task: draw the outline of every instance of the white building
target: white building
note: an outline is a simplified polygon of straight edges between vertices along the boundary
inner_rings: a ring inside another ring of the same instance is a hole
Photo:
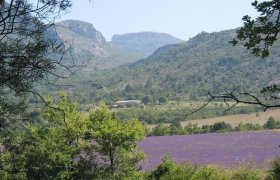
[[[127,107],[140,106],[141,102],[140,100],[125,100],[121,101],[116,101],[113,105],[113,107]]]

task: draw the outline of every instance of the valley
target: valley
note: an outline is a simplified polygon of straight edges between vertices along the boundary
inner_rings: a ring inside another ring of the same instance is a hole
[[[227,22],[234,24],[226,14],[218,14],[228,7],[211,7],[216,1],[198,3],[195,16],[191,10],[185,15],[187,7],[196,1],[189,2],[175,11],[170,10],[181,3],[159,2],[153,5],[154,1],[138,4],[119,1],[94,1],[94,6],[100,8],[102,13],[96,16],[97,11],[90,11],[83,20],[77,20],[89,7],[80,7],[78,15],[67,20],[61,17],[77,5],[68,0],[28,1],[0,1],[0,175],[1,179],[60,179],[165,180],[169,179],[212,180],[280,180],[280,174],[280,60],[280,43],[279,39],[280,25],[280,1],[270,0],[261,2],[255,1],[251,4],[260,15],[255,19],[248,16],[243,17],[243,26],[225,26],[219,30],[207,28],[208,18],[217,19],[227,18]],[[188,25],[183,37],[181,33],[176,33],[175,23]],[[146,16],[145,23],[155,15],[160,19],[150,22],[148,27],[141,25],[141,19]],[[189,34],[197,24],[204,25],[196,30],[196,35]],[[140,10],[138,16],[129,16]],[[220,16],[213,18],[213,11]],[[236,0],[240,9],[244,6]],[[164,26],[160,28],[160,21],[164,21]],[[226,3],[231,9],[234,4]],[[186,21],[187,17],[192,17],[191,21]],[[134,30],[139,25],[141,31]],[[131,21],[123,21],[129,17]],[[160,15],[159,10],[165,10]]]

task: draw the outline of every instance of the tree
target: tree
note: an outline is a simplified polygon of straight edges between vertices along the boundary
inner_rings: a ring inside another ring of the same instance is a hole
[[[214,123],[214,124],[210,126],[210,132],[216,132],[231,131],[232,129],[232,128],[230,124],[225,122],[218,122]]]
[[[163,104],[167,102],[167,98],[165,97],[159,97],[158,102],[160,103],[158,104]]]
[[[269,129],[274,129],[278,128],[278,127],[280,124],[280,122],[275,120],[273,117],[269,117],[269,118],[265,124],[264,123],[263,127]]]
[[[135,151],[137,141],[139,141],[143,139],[145,135],[145,131],[142,123],[135,120],[123,122],[119,121],[114,115],[109,112],[105,104],[106,103],[101,103],[98,109],[93,112],[90,116],[90,120],[92,124],[92,132],[93,138],[96,143],[96,150],[101,157],[105,165],[108,164],[108,167],[104,166],[107,170],[104,175],[117,178],[118,179],[124,179],[126,178],[137,179],[137,163],[143,159],[143,154]]]
[[[161,123],[157,125],[152,129],[151,135],[156,136],[162,136],[169,135],[170,133],[170,127]]]
[[[87,133],[89,132],[90,122],[88,118],[78,111],[76,103],[68,100],[65,95],[61,94],[59,103],[55,103],[50,99],[48,103],[53,106],[57,107],[62,110],[60,111],[53,108],[46,107],[44,116],[47,121],[44,125],[29,124],[25,130],[16,135],[7,137],[1,140],[0,144],[4,144],[5,148],[4,152],[0,154],[0,174],[3,179],[87,179],[91,178],[95,175],[94,171],[98,165],[93,150],[92,140],[87,138]]]
[[[149,96],[146,96],[142,98],[142,103],[143,101],[144,105],[146,105],[152,102],[152,100],[151,96],[147,95]]]
[[[71,4],[71,0],[39,0],[35,1],[23,0],[22,1],[14,0],[5,1],[1,0],[0,9],[0,95],[0,127],[5,127],[14,120],[19,119],[19,114],[23,112],[26,105],[25,101],[27,97],[31,93],[38,98],[43,98],[33,88],[36,83],[44,80],[51,84],[55,78],[64,77],[62,74],[57,73],[52,70],[62,67],[70,71],[73,66],[71,63],[66,64],[62,63],[63,55],[66,51],[66,49],[62,42],[57,41],[55,37],[54,24],[56,17],[67,11]]]
[[[276,42],[279,35],[280,29],[280,0],[274,0],[259,2],[256,0],[252,4],[255,8],[260,14],[255,20],[247,15],[242,18],[244,25],[236,31],[237,37],[230,42],[234,45],[241,44],[252,52],[256,56],[260,56],[263,58],[270,56],[269,48]],[[238,87],[230,91],[227,91],[221,94],[215,95],[209,92],[209,98],[208,102],[218,99],[220,99],[226,102],[230,101],[234,101],[236,103],[232,105],[227,104],[229,110],[235,106],[240,103],[258,105],[262,106],[266,110],[272,108],[280,107],[280,98],[279,94],[280,90],[280,84],[272,84],[262,88],[261,90],[257,90],[254,92],[249,92],[243,91]],[[205,104],[205,105],[198,109],[193,112],[194,113],[201,109],[205,107],[208,103]]]
[[[100,107],[89,115],[79,111],[77,103],[70,100],[62,93],[58,102],[49,99],[47,104],[53,107],[46,106],[44,116],[46,122],[42,125],[38,125],[30,123],[24,130],[15,135],[0,139],[0,143],[5,146],[4,152],[0,153],[0,176],[4,179],[108,179],[124,179],[128,177],[135,179],[140,175],[137,168],[139,161],[143,159],[143,154],[136,151],[136,143],[145,137],[145,132],[142,124],[138,121],[133,121],[121,122],[115,118],[115,116],[109,112],[103,103]]]
[[[175,121],[171,123],[170,126],[170,133],[168,134],[173,135],[180,135],[184,134],[184,130],[180,122],[179,121]]]
[[[235,45],[240,42],[248,49],[251,49],[253,54],[257,56],[265,57],[269,57],[269,47],[273,45],[277,39],[278,34],[280,30],[280,2],[277,0],[265,1],[260,3],[256,0],[252,4],[260,15],[254,21],[250,16],[246,15],[242,18],[244,26],[237,30],[237,39],[233,39],[232,44]]]

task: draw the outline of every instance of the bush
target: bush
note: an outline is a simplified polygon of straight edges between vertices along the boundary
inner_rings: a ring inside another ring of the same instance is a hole
[[[214,124],[210,126],[210,131],[213,132],[223,132],[232,131],[232,128],[230,124],[225,122],[218,122],[214,123]]]
[[[265,123],[263,127],[266,129],[275,129],[279,128],[280,122],[280,121],[276,121],[273,117],[269,117],[269,118],[266,123]]]
[[[270,180],[279,180],[280,178],[280,156],[278,156],[272,163],[271,169],[269,171],[268,177],[265,179]]]
[[[231,179],[234,180],[261,180],[262,178],[262,177],[260,173],[260,172],[255,169],[250,168],[246,167],[243,167],[239,168],[235,171],[234,171]]]
[[[225,171],[223,171],[223,170],[216,167],[210,166],[206,166],[202,168],[194,174],[194,176],[190,179],[195,180],[227,180],[228,178]]]
[[[164,180],[171,180],[192,179],[192,178],[194,175],[197,169],[197,166],[195,166],[189,163],[185,163],[185,164],[180,166],[172,171],[170,171],[164,175],[159,179]]]
[[[170,127],[166,125],[162,124],[159,124],[153,128],[151,134],[153,136],[162,136],[169,135],[170,133]]]
[[[186,162],[180,165],[176,163],[177,162],[170,159],[166,156],[165,155],[162,159],[162,163],[149,175],[147,179],[164,180],[191,179],[195,173],[197,169],[197,166],[190,164],[192,163]]]

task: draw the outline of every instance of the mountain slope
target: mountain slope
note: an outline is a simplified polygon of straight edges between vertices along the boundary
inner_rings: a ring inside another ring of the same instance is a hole
[[[157,49],[162,46],[169,44],[175,44],[183,42],[184,41],[167,34],[163,33],[149,32],[140,32],[138,33],[131,33],[120,35],[115,35],[112,37],[111,44],[114,46],[124,50],[128,52],[134,53],[144,56],[142,57],[146,57],[150,55]]]
[[[123,64],[130,63],[138,59],[139,56],[132,54],[111,46],[105,39],[101,33],[94,28],[92,24],[85,22],[74,20],[66,20],[56,24],[56,30],[57,34],[61,41],[65,43],[66,47],[71,47],[71,55],[75,61],[80,61],[89,62],[86,68],[89,72],[95,68],[103,69],[115,67]]]
[[[239,46],[233,47],[229,42],[235,35],[235,30],[230,30],[221,32],[211,33],[203,32],[186,42],[173,45],[168,45],[158,49],[153,55],[145,59],[140,60],[128,66],[116,68],[109,72],[107,71],[95,76],[91,81],[100,86],[102,90],[92,88],[91,92],[96,91],[90,95],[93,98],[101,97],[113,101],[119,99],[141,99],[146,96],[150,96],[155,103],[161,96],[174,100],[191,99],[195,100],[207,95],[207,91],[216,92],[221,92],[238,87],[245,89],[249,91],[271,84],[279,82],[280,64],[279,58],[280,56],[280,43],[278,42],[271,50],[271,56],[267,59],[261,59],[253,56],[244,48]]]

